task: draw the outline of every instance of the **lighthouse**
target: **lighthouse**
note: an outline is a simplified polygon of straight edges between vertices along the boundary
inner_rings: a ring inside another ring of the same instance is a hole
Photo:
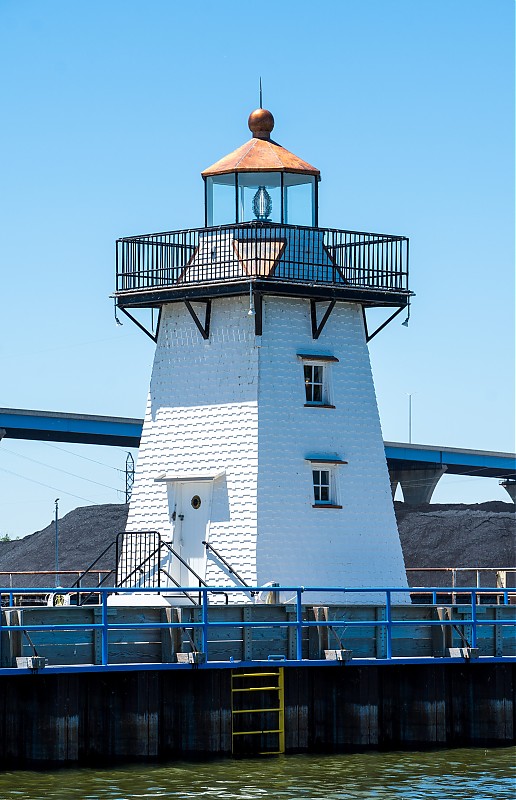
[[[403,237],[318,227],[319,170],[272,140],[274,118],[262,107],[248,117],[252,139],[204,170],[205,228],[126,237],[117,241],[117,307],[136,321],[136,309],[154,308],[159,320],[156,329],[144,329],[157,343],[121,561],[124,585],[163,587],[163,596],[178,597],[178,588],[197,585],[224,586],[407,587],[406,576],[394,512],[367,342],[408,305],[408,241]],[[384,309],[386,321],[375,330],[368,328],[367,310],[376,306]],[[332,601],[331,591],[312,594],[312,601]],[[350,602],[363,600],[359,594],[348,596]]]

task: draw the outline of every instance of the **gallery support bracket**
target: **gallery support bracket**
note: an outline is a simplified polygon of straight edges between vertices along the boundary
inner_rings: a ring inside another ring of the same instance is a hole
[[[317,341],[324,328],[336,303],[334,299],[330,301],[319,323],[317,319],[317,301],[310,298],[311,327],[312,331],[312,338]]]
[[[211,298],[203,302],[205,311],[204,316],[204,323],[202,322],[189,300],[185,300],[185,305],[199,331],[204,340],[208,340],[210,333],[211,311]]]
[[[365,310],[364,306],[362,306],[362,313],[365,333],[366,339],[366,343],[368,343],[379,333],[392,321],[408,306],[402,305],[395,310],[392,314],[371,333],[369,331]],[[409,316],[407,319],[404,325],[408,323]]]

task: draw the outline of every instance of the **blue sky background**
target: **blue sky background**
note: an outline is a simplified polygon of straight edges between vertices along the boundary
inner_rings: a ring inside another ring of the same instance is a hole
[[[117,329],[109,296],[114,287],[114,241],[118,236],[203,225],[202,169],[248,139],[247,116],[257,105],[259,74],[263,78],[265,106],[276,116],[274,139],[321,169],[320,226],[404,234],[411,239],[411,285],[416,294],[409,329],[401,327],[401,317],[370,344],[384,438],[406,442],[408,394],[413,393],[413,442],[504,451],[514,449],[514,161],[514,6],[512,0],[299,0],[257,5],[231,1],[182,3],[163,0],[0,0],[0,235],[1,239],[0,406],[143,417],[154,345],[128,321]],[[46,526],[52,517],[54,497],[59,496],[62,514],[78,505],[122,500],[124,450],[3,440],[0,446],[0,532],[16,537]],[[450,476],[440,481],[433,502],[475,502],[509,497],[494,480]]]

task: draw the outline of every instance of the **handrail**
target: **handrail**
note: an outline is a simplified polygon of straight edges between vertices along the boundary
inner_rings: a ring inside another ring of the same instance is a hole
[[[429,573],[443,573],[446,575],[451,574],[451,582],[454,589],[452,597],[454,597],[462,592],[462,588],[458,582],[458,573],[474,573],[475,577],[476,588],[481,588],[481,573],[494,574],[497,585],[497,589],[507,588],[507,575],[516,575],[516,567],[414,567],[406,569],[407,577],[412,574]],[[428,593],[430,590],[423,586],[411,586],[412,589],[418,589],[420,594]],[[512,588],[516,589],[516,586]]]
[[[201,586],[207,587],[208,585],[179,554],[173,548],[168,542],[162,542],[162,545],[166,547],[187,569],[199,582]]]
[[[105,549],[90,565],[77,579],[76,582],[69,588],[73,588],[76,586],[80,585],[80,583],[86,574],[88,574],[92,569],[109,550],[115,545],[115,541],[112,541]],[[111,574],[112,572],[115,570],[111,570]]]
[[[480,573],[503,573],[516,574],[516,566],[511,567],[412,567],[406,568],[406,573],[451,573],[452,577],[452,585],[455,585],[455,582],[457,573],[475,573],[477,582],[477,588],[483,588],[478,585]]]
[[[215,555],[227,568],[229,572],[237,578],[244,587],[249,588],[249,584],[234,570],[226,560],[212,545],[205,541],[202,541],[202,543],[205,547],[207,551],[211,550]],[[251,596],[254,596],[258,593],[252,590],[250,592]]]
[[[87,593],[86,597],[81,597],[83,592],[77,590],[78,601],[78,605],[82,606],[86,604],[90,597],[94,596],[96,593],[96,589],[102,587],[105,582],[115,571],[113,568],[98,584],[96,588],[95,586],[91,591]],[[80,586],[76,587],[80,590],[81,588]]]
[[[249,222],[242,222],[198,228],[193,228],[138,234],[132,236],[120,237],[115,241],[120,242],[134,242],[149,241],[156,237],[161,238],[153,243],[162,244],[162,237],[170,237],[181,234],[221,232],[228,230],[271,230],[282,228],[293,230],[330,232],[352,236],[371,237],[375,241],[407,240],[406,236],[395,234],[361,231],[347,229],[327,228],[297,225],[286,223],[253,220]]]
[[[177,558],[186,568],[199,582],[199,586],[208,587],[208,585],[179,554],[173,548],[168,542],[162,542],[161,544],[166,547],[171,552],[173,556]],[[230,601],[226,592],[220,591],[224,594],[226,598],[226,605]]]
[[[496,566],[488,567],[477,567],[472,566],[470,567],[410,567],[406,569],[406,571],[417,572],[427,572],[432,571],[437,572],[441,571],[448,572],[490,572],[505,571],[516,572],[516,566],[508,567],[500,567]]]
[[[359,588],[279,586],[277,591],[294,593],[295,603],[289,602],[290,608],[295,608],[295,619],[288,615],[282,620],[222,620],[219,615],[212,622],[209,617],[209,593],[223,593],[241,594],[242,589],[235,587],[206,586],[199,589],[195,587],[180,587],[184,591],[200,591],[202,598],[201,621],[161,622],[112,622],[108,615],[108,597],[113,594],[113,589],[101,588],[97,591],[101,599],[101,622],[72,623],[67,615],[66,622],[61,624],[2,624],[3,633],[42,631],[100,631],[101,654],[99,667],[109,666],[109,632],[125,630],[149,630],[181,628],[200,629],[201,647],[196,650],[204,655],[206,663],[194,666],[234,666],[235,661],[209,661],[210,631],[219,628],[282,628],[293,629],[295,657],[288,656],[284,659],[287,664],[296,665],[311,663],[321,664],[329,662],[318,659],[303,659],[303,631],[312,628],[330,628],[341,620],[323,619],[311,620],[303,619],[303,597],[313,592],[326,592],[346,594],[381,594],[385,598],[380,605],[386,610],[383,619],[346,619],[342,621],[346,628],[367,627],[385,631],[385,653],[375,658],[353,659],[355,663],[389,662],[404,663],[436,663],[436,657],[445,662],[454,663],[472,659],[471,664],[476,660],[479,626],[490,626],[494,628],[516,625],[516,613],[509,619],[496,617],[489,619],[479,616],[477,602],[480,595],[492,594],[495,590],[491,588],[464,587],[470,595],[469,612],[470,616],[459,621],[450,617],[441,617],[434,619],[407,618],[405,614],[399,620],[393,613],[393,596],[411,592],[411,588],[385,587],[365,587]],[[403,656],[393,655],[393,631],[397,628],[421,626],[457,627],[468,627],[471,632],[467,639],[464,633],[461,637],[462,643],[467,642],[467,646],[448,656]],[[482,663],[497,662],[516,662],[516,655],[481,656]],[[23,669],[1,668],[0,674],[24,674]],[[503,595],[505,605],[509,605],[509,596],[514,594],[508,590],[497,591]],[[118,588],[120,593],[138,593],[137,589]],[[159,594],[163,588],[149,588],[147,592]],[[167,669],[182,668],[181,664],[169,663]],[[47,611],[58,617],[60,612],[57,607]],[[31,588],[23,591],[34,593],[40,590]],[[86,665],[87,669],[96,670],[95,665]],[[0,588],[0,595],[11,592]],[[258,592],[264,587],[250,587]],[[375,603],[371,608],[378,608],[379,603]],[[147,661],[143,668],[150,668]],[[44,591],[56,591],[53,587]],[[444,587],[450,593],[452,588]]]
[[[16,587],[12,587],[12,576],[38,576],[75,575],[80,576],[82,570],[70,570],[60,569],[57,573],[56,570],[0,570],[0,576],[4,575],[9,577],[11,588],[18,588]],[[102,574],[110,573],[114,570],[99,569],[94,571],[98,577]],[[58,587],[61,588],[73,588],[73,585],[69,587]]]
[[[191,604],[198,606],[199,604],[192,598],[188,592],[182,590],[180,584],[170,575],[168,571],[161,567],[160,569],[163,573],[176,587],[180,589],[185,596],[193,603]]]
[[[115,569],[107,570],[95,570],[97,584],[93,587],[84,587],[85,590],[89,590],[86,597],[79,601],[82,592],[81,581],[90,568],[86,571],[76,570],[66,570],[62,569],[57,572],[54,570],[21,570],[17,571],[13,570],[0,571],[0,576],[5,575],[9,577],[10,591],[10,597],[19,597],[24,595],[24,586],[13,586],[13,576],[55,576],[78,575],[76,581],[68,586],[59,585],[54,587],[53,593],[65,591],[68,592],[72,589],[77,588],[78,604],[81,605],[87,602],[88,599],[95,594],[95,589],[103,585],[110,576],[114,573]],[[47,594],[47,590],[41,587],[31,587],[37,590],[38,595],[43,595]],[[102,579],[100,575],[105,575]],[[92,566],[97,562],[93,562]]]
[[[59,574],[68,575],[79,575],[82,570],[74,569],[72,570],[60,569],[57,573],[56,570],[0,570],[0,575],[5,575],[9,576],[14,575],[54,575]],[[110,570],[99,569],[94,571],[98,574],[104,573],[110,571]],[[71,586],[66,588],[72,588]]]

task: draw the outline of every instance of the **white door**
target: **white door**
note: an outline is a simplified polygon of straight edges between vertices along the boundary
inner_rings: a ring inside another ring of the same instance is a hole
[[[210,516],[213,481],[187,482],[177,484],[173,544],[174,549],[195,573],[204,580],[206,565],[206,552],[203,543],[207,538]],[[178,571],[174,570],[175,576],[179,575],[180,586],[198,586],[198,579],[181,563]]]

